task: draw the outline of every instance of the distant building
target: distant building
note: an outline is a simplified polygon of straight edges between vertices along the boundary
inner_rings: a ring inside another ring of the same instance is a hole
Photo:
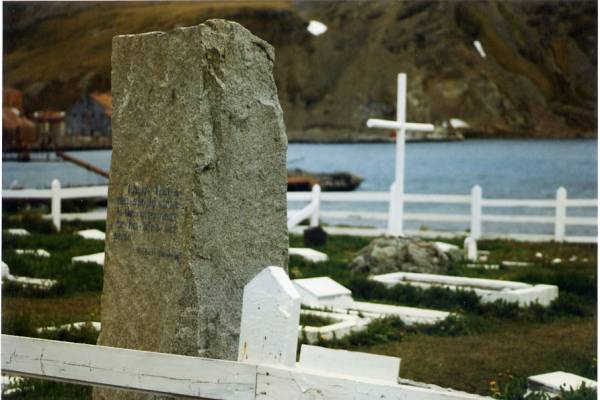
[[[72,107],[67,110],[65,118],[66,130],[69,135],[96,136],[111,136],[112,98],[110,93],[93,92],[93,93],[82,96]]]
[[[42,147],[50,147],[58,142],[60,143],[65,134],[65,112],[61,111],[37,111],[32,114],[32,118],[35,124],[38,136],[41,140]]]
[[[8,88],[3,88],[2,111],[2,138],[3,150],[5,151],[26,149],[37,145],[39,139],[36,133],[35,125],[32,121],[25,117],[23,109],[23,96],[22,92],[16,89]]]
[[[39,138],[37,134],[35,124],[24,116],[18,108],[9,106],[2,109],[2,142],[4,151],[19,150],[23,150],[29,148],[34,147],[38,144]]]

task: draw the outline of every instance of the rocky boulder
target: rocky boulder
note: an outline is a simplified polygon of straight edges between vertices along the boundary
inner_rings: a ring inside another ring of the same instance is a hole
[[[400,238],[379,238],[374,240],[366,247],[360,250],[357,256],[350,265],[352,272],[362,274],[382,274],[402,271],[405,272],[411,272],[437,274],[446,274],[451,264],[451,258],[441,249],[433,243],[427,242],[413,238]]]

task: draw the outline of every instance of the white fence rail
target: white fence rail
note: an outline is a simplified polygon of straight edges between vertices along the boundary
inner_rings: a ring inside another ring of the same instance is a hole
[[[404,213],[404,221],[464,223],[469,229],[471,235],[474,239],[487,238],[506,238],[518,240],[597,243],[597,236],[568,236],[565,229],[569,226],[597,226],[598,222],[597,217],[569,216],[568,208],[598,208],[598,199],[568,199],[565,188],[558,188],[555,199],[497,199],[483,198],[481,187],[474,186],[469,195],[413,194],[405,194],[403,198],[404,203],[461,205],[470,206],[470,213]],[[322,218],[328,218],[350,222],[359,220],[388,221],[389,212],[366,211],[330,210],[320,208],[323,203],[390,203],[390,192],[321,192],[320,187],[316,184],[311,192],[288,192],[287,197],[288,202],[309,202],[304,208],[298,210],[288,209],[288,229],[297,232],[301,230],[300,223],[306,219],[310,220],[309,226],[317,226]],[[63,199],[88,198],[107,198],[108,186],[100,186],[69,188],[61,188],[59,180],[54,180],[49,189],[2,190],[3,199],[51,199],[51,212],[49,216],[59,231],[62,220],[106,220],[106,212],[76,213],[61,213],[61,203]],[[503,223],[515,225],[524,224],[539,224],[554,225],[554,234],[529,234],[520,232],[518,228],[509,233],[484,232],[482,226],[484,222]],[[554,215],[492,214],[483,212],[487,208],[555,209]],[[334,234],[348,234],[374,236],[385,234],[385,229],[350,227],[325,227],[328,232]],[[457,236],[464,235],[466,231],[458,232],[426,231],[406,231],[407,234],[422,236]]]
[[[400,368],[400,358],[328,349],[302,345],[300,353],[300,361],[296,364],[296,354],[300,308],[300,297],[284,270],[278,267],[267,267],[245,286],[237,362],[100,346],[70,343],[6,335],[2,335],[2,373],[151,393],[172,396],[185,396],[195,398],[236,400],[299,399],[354,399],[455,400],[482,399],[480,396],[438,388],[425,388],[398,384],[397,380]]]

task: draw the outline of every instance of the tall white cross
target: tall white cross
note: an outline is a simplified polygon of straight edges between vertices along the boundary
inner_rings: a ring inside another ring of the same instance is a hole
[[[431,124],[417,123],[406,122],[406,97],[407,79],[405,73],[399,73],[397,80],[397,120],[393,121],[377,119],[367,119],[367,127],[371,128],[392,129],[396,129],[396,149],[395,172],[395,180],[391,190],[391,194],[387,234],[394,236],[403,236],[403,223],[404,183],[405,147],[406,131],[433,131],[435,127]]]

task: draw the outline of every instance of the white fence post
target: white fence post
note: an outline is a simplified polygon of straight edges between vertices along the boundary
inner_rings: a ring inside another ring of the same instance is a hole
[[[390,197],[388,219],[388,223],[387,234],[391,236],[402,236],[403,228],[403,193],[399,190],[397,190],[397,184],[395,181],[390,187]]]
[[[482,190],[479,185],[475,185],[471,191],[471,220],[470,235],[473,239],[477,240],[481,238],[482,228],[481,230],[482,222]]]
[[[279,365],[290,367],[294,367],[296,362],[296,354],[300,313],[300,296],[284,270],[279,267],[270,266],[265,268],[245,286],[243,296],[242,315],[238,353],[238,361],[245,363]]]
[[[61,185],[59,179],[54,179],[51,184],[51,213],[53,224],[56,227],[57,231],[61,231]]]
[[[310,223],[309,227],[315,227],[319,226],[320,199],[321,188],[319,184],[315,184],[312,188],[312,202],[314,206],[311,216]]]
[[[564,241],[565,237],[566,210],[567,196],[567,192],[564,187],[560,187],[556,193],[556,202],[555,221],[555,225],[554,240],[558,242]]]

